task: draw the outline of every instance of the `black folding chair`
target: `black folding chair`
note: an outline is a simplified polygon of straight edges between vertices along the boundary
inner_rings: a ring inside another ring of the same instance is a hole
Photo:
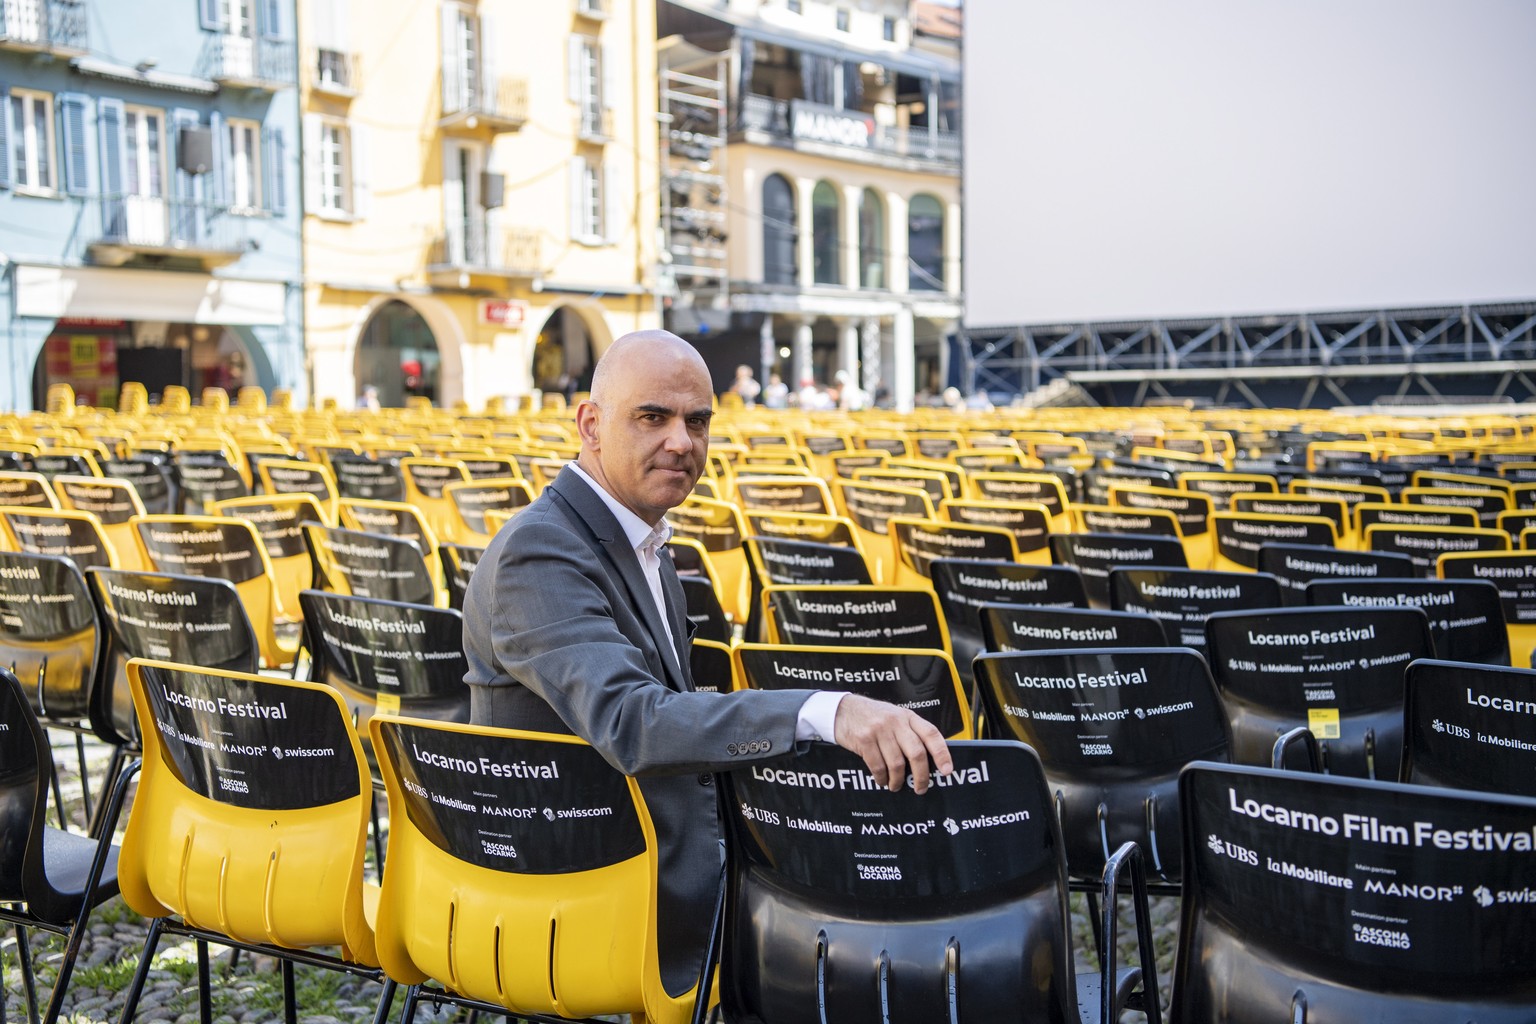
[[[1070,875],[1096,887],[1105,862],[1125,841],[1141,847],[1150,874],[1163,883],[1162,892],[1174,892],[1181,877],[1177,785],[1179,770],[1194,760],[1227,761],[1232,740],[1226,714],[1203,656],[1188,647],[1040,651],[983,655],[976,660],[977,685],[991,737],[1015,739],[1030,745],[1040,757],[1061,820]]]
[[[1410,664],[1405,679],[1404,735],[1400,782],[1536,797],[1536,670],[1426,659]]]
[[[1282,606],[1281,586],[1273,576],[1250,572],[1231,572],[1160,567],[1122,568],[1112,569],[1109,575],[1110,605],[1112,609],[1142,613],[1156,618],[1162,622],[1170,643],[1203,651],[1205,647],[1204,621],[1212,612],[1238,609],[1251,610]]]
[[[17,951],[30,1020],[37,1020],[37,997],[26,928],[38,928],[66,936],[65,950],[43,1020],[48,1024],[58,1020],[92,909],[116,894],[118,847],[111,840],[112,829],[137,762],[124,766],[104,803],[105,839],[100,840],[50,827],[46,824],[48,794],[54,772],[48,739],[14,673],[0,667],[0,919],[15,925]]]
[[[1529,1024],[1536,1006],[1536,908],[1531,901],[1531,836],[1536,833],[1536,800],[1265,769],[1199,764],[1186,768],[1180,785],[1184,832],[1184,891],[1170,1013],[1173,1024],[1228,1024],[1358,1022]]]
[[[1325,771],[1368,778],[1396,778],[1401,755],[1403,675],[1411,661],[1434,655],[1427,619],[1419,608],[1331,606],[1220,612],[1206,619],[1207,657],[1231,719],[1234,763],[1270,766],[1277,737],[1296,727],[1308,728],[1319,741]]]
[[[1143,1009],[1155,1024],[1160,1017],[1140,855],[1133,844],[1117,851],[1106,871],[1106,955],[1097,977],[1076,977],[1071,950],[1066,864],[1061,832],[1037,757],[1023,744],[1005,741],[957,741],[949,745],[956,769],[921,797],[908,788],[894,794],[875,784],[861,760],[839,747],[817,743],[802,755],[722,775],[728,878],[720,986],[725,1019],[801,1024],[869,1021],[906,1022],[1115,1021],[1125,1006]],[[1117,883],[1129,869],[1136,910],[1142,970],[1117,971],[1114,937]]]

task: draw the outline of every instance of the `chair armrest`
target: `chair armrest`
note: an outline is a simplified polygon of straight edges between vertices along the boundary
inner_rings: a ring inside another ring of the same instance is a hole
[[[1161,1005],[1149,910],[1146,878],[1141,852],[1136,843],[1128,841],[1120,846],[1106,861],[1102,876],[1103,898],[1101,926],[1102,943],[1100,991],[1102,1024],[1113,1024],[1123,1009],[1136,1004],[1146,1015],[1149,1024],[1161,1024]],[[1142,983],[1140,992],[1133,992],[1134,978],[1127,977],[1123,985],[1118,978],[1117,949],[1118,909],[1120,877],[1129,869]]]

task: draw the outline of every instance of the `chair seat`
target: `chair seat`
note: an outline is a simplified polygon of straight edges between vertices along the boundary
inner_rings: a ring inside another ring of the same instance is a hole
[[[67,923],[78,914],[80,903],[98,845],[95,838],[48,827],[43,836],[44,868],[47,882],[58,896],[57,902],[45,901],[34,896],[28,906],[39,918],[55,923]],[[118,893],[117,870],[119,848],[113,843],[91,902],[94,906]]]

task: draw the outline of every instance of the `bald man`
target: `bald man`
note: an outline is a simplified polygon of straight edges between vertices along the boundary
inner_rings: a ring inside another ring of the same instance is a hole
[[[939,730],[910,711],[853,694],[803,690],[696,693],[690,673],[685,599],[664,543],[670,532],[663,515],[688,497],[706,465],[713,396],[708,370],[698,352],[680,337],[660,330],[630,333],[616,340],[596,366],[589,398],[576,409],[581,452],[534,503],[521,511],[493,538],[471,578],[464,605],[464,636],[475,723],[575,734],[592,743],[615,768],[638,778],[659,839],[661,900],[659,934],[664,985],[675,995],[692,986],[705,945],[720,868],[717,811],[711,773],[787,755],[803,740],[833,741],[861,755],[879,783],[898,790],[910,774],[919,793],[927,789],[931,771],[949,772],[952,762]]]

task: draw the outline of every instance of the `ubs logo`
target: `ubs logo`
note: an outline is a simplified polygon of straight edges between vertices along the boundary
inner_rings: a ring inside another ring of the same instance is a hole
[[[1226,856],[1250,866],[1258,866],[1259,860],[1256,852],[1224,839],[1212,833],[1207,840],[1208,847],[1215,856]]]

